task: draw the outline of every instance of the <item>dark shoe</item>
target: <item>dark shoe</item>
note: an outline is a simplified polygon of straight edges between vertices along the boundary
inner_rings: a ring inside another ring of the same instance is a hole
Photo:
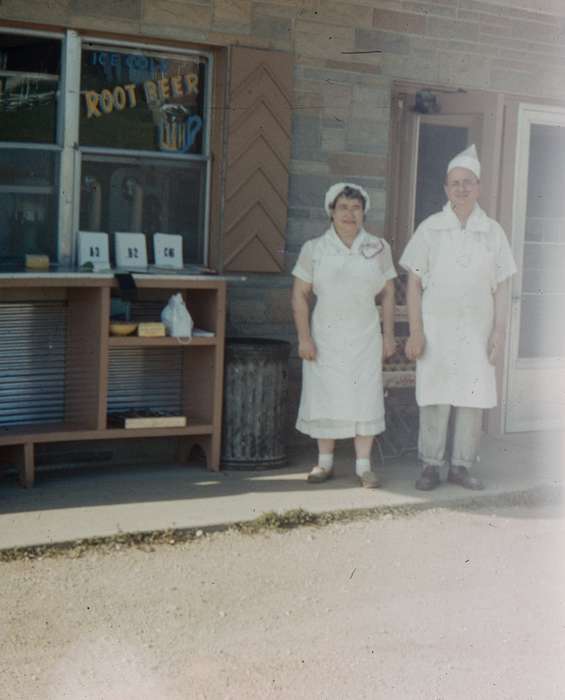
[[[427,491],[432,490],[440,484],[440,478],[438,469],[435,466],[427,464],[423,466],[421,474],[415,485],[416,488],[423,491]]]
[[[470,475],[468,469],[462,466],[456,466],[449,469],[447,477],[447,482],[458,485],[471,490],[484,490],[484,484],[477,478]]]

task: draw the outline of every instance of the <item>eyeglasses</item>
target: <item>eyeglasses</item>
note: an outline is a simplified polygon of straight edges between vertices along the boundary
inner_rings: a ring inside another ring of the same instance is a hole
[[[463,180],[455,180],[447,184],[447,188],[454,189],[459,188],[470,189],[478,184],[478,180],[465,179]]]

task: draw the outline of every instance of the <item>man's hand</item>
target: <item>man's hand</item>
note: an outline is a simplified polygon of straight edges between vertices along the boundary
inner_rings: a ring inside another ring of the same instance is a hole
[[[394,336],[385,335],[383,338],[383,350],[382,354],[383,360],[386,360],[394,355],[396,351],[396,341]]]
[[[298,350],[298,354],[301,359],[305,360],[312,361],[316,359],[316,347],[311,337],[299,341]]]
[[[491,333],[488,341],[487,350],[489,363],[494,366],[503,353],[504,347],[504,332],[494,329]]]
[[[408,359],[413,362],[420,358],[423,354],[425,347],[425,337],[423,333],[419,332],[418,333],[410,334],[405,346],[405,353]]]

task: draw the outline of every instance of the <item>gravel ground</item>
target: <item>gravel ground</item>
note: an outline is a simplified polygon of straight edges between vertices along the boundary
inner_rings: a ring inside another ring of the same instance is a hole
[[[565,527],[563,513],[555,506],[480,512],[426,511],[410,517],[391,517],[262,534],[220,533],[178,544],[87,551],[81,555],[0,563],[0,697],[4,700],[107,700],[303,698],[512,699],[562,699],[565,695],[565,561],[562,555]]]

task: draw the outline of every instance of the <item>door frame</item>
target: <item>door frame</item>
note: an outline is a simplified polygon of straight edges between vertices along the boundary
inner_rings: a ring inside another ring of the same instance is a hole
[[[540,370],[565,369],[565,358],[519,358],[519,334],[520,330],[523,272],[523,260],[527,206],[526,194],[528,185],[530,129],[532,124],[560,125],[554,118],[543,119],[549,115],[562,116],[562,127],[565,128],[565,105],[530,102],[515,98],[507,100],[505,112],[505,132],[503,150],[503,167],[501,171],[501,195],[499,204],[500,220],[506,231],[512,231],[511,244],[518,271],[511,281],[505,357],[505,367],[501,405],[503,421],[502,428],[504,432],[515,432],[523,430],[556,429],[563,426],[558,418],[555,425],[526,426],[517,423],[512,425],[508,403],[513,379],[511,374],[522,369]]]

